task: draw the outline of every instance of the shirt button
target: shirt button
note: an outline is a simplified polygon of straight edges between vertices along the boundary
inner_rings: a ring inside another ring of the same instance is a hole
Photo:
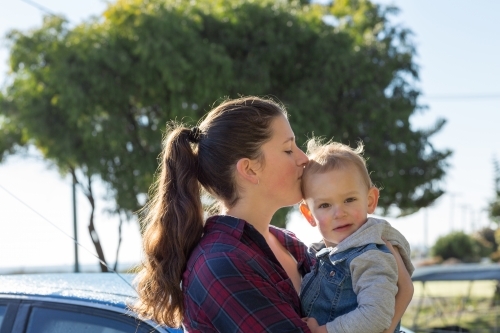
[[[332,277],[335,275],[335,271],[331,271],[330,274],[331,278]]]

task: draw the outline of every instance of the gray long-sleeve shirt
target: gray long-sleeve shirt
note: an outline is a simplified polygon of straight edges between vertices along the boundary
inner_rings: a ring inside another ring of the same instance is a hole
[[[379,333],[388,328],[394,315],[395,303],[395,296],[397,292],[397,282],[398,274],[396,261],[392,254],[384,253],[377,250],[365,252],[352,260],[350,267],[353,289],[357,296],[358,308],[326,324],[328,333],[351,333],[355,332],[374,333]],[[387,222],[381,219],[369,218],[357,231],[338,244],[331,253],[336,253],[350,248],[357,247],[372,243],[385,244],[382,238],[388,241],[394,246],[398,248],[407,269],[410,275],[415,271],[410,259],[410,246],[404,236]]]

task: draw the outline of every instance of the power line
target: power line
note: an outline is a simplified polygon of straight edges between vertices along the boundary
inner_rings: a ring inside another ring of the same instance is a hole
[[[33,1],[29,0],[19,0],[21,1],[36,8],[41,11],[49,15],[56,16],[56,15],[54,12],[47,8]]]
[[[500,93],[495,93],[491,94],[481,94],[475,95],[459,94],[437,95],[427,95],[423,94],[422,97],[427,99],[442,100],[447,100],[470,99],[468,100],[475,99],[500,99]],[[25,3],[32,6],[45,13],[53,16],[57,15],[51,10],[31,0],[19,0]]]
[[[439,95],[422,95],[423,98],[432,99],[499,99],[500,97],[500,93],[498,94],[479,94],[475,95],[459,94]]]
[[[0,184],[0,188],[17,201],[23,205],[37,215],[43,220],[51,225],[60,232],[67,237],[72,240],[75,244],[79,246],[84,250],[97,259],[100,263],[108,268],[110,272],[114,273],[117,275],[128,285],[135,291],[137,290],[120,274],[113,269],[105,262],[90,250],[77,241],[77,240],[67,233],[54,223],[40,213],[22,200],[16,196]]]

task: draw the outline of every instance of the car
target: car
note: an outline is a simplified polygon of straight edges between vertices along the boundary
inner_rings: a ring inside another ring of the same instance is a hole
[[[141,333],[152,332],[167,333],[182,333],[182,329],[163,327],[152,321],[142,320],[126,306],[138,296],[131,284],[134,275],[129,274],[120,275],[111,273],[67,273],[65,274],[0,275],[0,333],[123,333],[134,332]]]
[[[0,275],[0,333],[126,333],[131,332],[146,333],[182,333],[182,329],[163,327],[152,321],[142,320],[126,306],[138,296],[131,284],[135,275],[129,274],[97,273],[66,273],[59,274]],[[409,329],[401,328],[403,332],[413,333]]]

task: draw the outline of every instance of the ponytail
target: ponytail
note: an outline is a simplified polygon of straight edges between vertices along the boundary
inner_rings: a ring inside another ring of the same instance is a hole
[[[146,227],[143,237],[143,245],[145,258],[137,279],[137,288],[140,301],[132,307],[140,316],[150,318],[160,324],[172,327],[178,327],[181,323],[184,311],[183,296],[180,284],[190,253],[201,237],[203,229],[203,213],[200,195],[200,185],[198,181],[198,159],[196,151],[190,142],[194,142],[192,130],[179,126],[174,126],[164,141],[163,153],[160,165],[161,172],[150,201],[146,207],[144,220]]]

